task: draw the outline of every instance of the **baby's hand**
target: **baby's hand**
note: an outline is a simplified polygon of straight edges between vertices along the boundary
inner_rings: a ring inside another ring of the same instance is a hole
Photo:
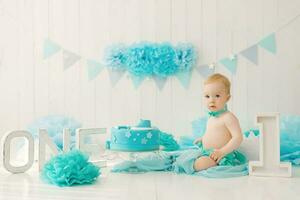
[[[224,153],[220,150],[218,149],[216,149],[211,153],[210,158],[213,159],[216,163],[220,163],[218,162],[224,157]]]
[[[198,138],[195,140],[194,140],[193,144],[196,145],[196,144],[201,142],[202,140],[201,136],[200,138]]]

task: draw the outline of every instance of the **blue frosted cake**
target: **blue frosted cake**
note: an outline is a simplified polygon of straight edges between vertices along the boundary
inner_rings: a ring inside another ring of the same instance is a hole
[[[126,151],[149,151],[158,150],[159,148],[159,135],[160,131],[159,130],[155,128],[151,128],[151,125],[149,120],[141,120],[141,121],[137,127],[123,126],[119,126],[111,128],[111,139],[109,147],[111,150]]]

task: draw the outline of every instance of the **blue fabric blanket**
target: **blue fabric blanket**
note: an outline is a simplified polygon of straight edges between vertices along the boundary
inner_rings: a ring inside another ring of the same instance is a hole
[[[236,166],[220,166],[212,167],[206,170],[203,170],[199,172],[195,172],[193,168],[194,161],[201,155],[201,151],[196,147],[188,149],[169,152],[161,151],[152,153],[146,156],[141,156],[139,155],[135,161],[125,161],[113,167],[112,172],[135,173],[141,173],[151,171],[171,171],[177,173],[185,173],[185,174],[202,176],[210,178],[227,178],[232,177],[243,176],[248,175],[248,163]]]

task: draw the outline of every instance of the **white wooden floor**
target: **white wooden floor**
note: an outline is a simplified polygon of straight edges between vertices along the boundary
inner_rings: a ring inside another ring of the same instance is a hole
[[[292,200],[300,198],[300,168],[293,168],[293,178],[283,178],[245,177],[222,179],[211,179],[200,177],[163,172],[156,172],[140,174],[128,174],[110,173],[109,168],[103,168],[101,176],[95,184],[91,185],[61,188],[43,183],[39,178],[39,174],[36,169],[30,169],[27,173],[19,174],[11,174],[6,171],[2,167],[0,171],[0,200],[38,200],[86,200],[93,199],[102,200],[106,199],[110,200],[117,199],[140,200],[194,200],[218,199],[225,200],[239,199],[248,200],[275,200],[279,199]]]

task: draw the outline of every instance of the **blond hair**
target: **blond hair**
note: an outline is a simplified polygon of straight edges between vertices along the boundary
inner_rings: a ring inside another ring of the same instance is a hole
[[[212,75],[211,75],[204,81],[204,85],[212,83],[219,82],[223,84],[225,88],[225,90],[230,96],[230,90],[231,84],[228,78],[221,74],[217,73],[216,73]]]

